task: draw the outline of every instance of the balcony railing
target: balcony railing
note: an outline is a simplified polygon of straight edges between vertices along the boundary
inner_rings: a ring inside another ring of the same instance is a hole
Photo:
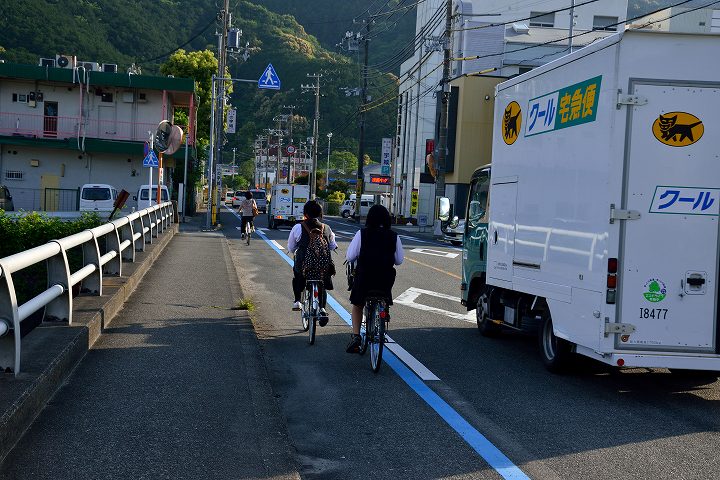
[[[135,141],[144,141],[148,139],[148,132],[155,132],[158,123],[137,123],[111,120],[85,119],[77,117],[47,116],[43,115],[0,112],[0,135],[32,138],[63,139],[82,137],[112,140]],[[194,141],[191,136],[190,143]]]

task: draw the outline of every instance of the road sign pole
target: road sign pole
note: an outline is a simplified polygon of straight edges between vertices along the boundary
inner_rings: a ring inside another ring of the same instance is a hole
[[[152,193],[153,179],[153,169],[151,166],[149,169],[149,182],[148,199],[150,199],[151,191]],[[150,139],[150,152],[153,152],[154,146],[154,136],[151,131],[150,133],[149,131]]]
[[[163,155],[162,151],[159,155],[158,174],[158,185],[156,197],[156,203],[159,205],[161,202],[161,185],[164,184],[163,173]]]

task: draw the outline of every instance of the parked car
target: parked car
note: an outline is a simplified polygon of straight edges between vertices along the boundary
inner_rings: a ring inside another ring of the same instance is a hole
[[[104,212],[112,212],[114,208],[114,203],[118,194],[117,190],[113,186],[106,184],[84,184],[81,188],[79,207],[79,211]]]
[[[345,200],[343,204],[340,207],[339,211],[340,215],[344,218],[347,218],[351,215],[354,210],[354,200]]]
[[[0,210],[10,211],[14,211],[14,205],[11,194],[6,186],[0,184]]]
[[[245,191],[241,190],[237,190],[239,191],[235,191],[232,201],[232,206],[235,207],[239,207],[240,203],[245,199]]]
[[[141,185],[136,196],[132,197],[137,201],[137,209],[141,210],[157,204],[156,197],[157,199],[157,185],[152,185],[152,189],[150,189],[150,185]],[[167,186],[163,185],[161,187],[161,202],[165,202],[169,201],[169,192]]]
[[[234,192],[232,191],[227,191],[225,195],[225,198],[224,203],[227,204],[232,204],[233,202]]]

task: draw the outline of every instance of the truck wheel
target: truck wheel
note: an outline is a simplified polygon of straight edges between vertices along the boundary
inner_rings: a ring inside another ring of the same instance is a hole
[[[349,212],[348,210],[344,210],[341,214],[342,217],[344,218],[348,218],[349,216]]]
[[[501,327],[497,324],[491,321],[488,314],[487,294],[483,294],[478,300],[476,308],[476,321],[480,335],[487,337],[493,337],[499,335],[501,331]]]
[[[554,333],[552,320],[549,315],[544,318],[541,329],[539,331],[539,343],[543,362],[548,370],[554,373],[562,373],[568,369],[572,355],[572,344],[563,339],[556,337]]]

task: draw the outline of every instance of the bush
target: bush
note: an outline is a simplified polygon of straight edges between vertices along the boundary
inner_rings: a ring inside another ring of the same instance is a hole
[[[325,212],[329,215],[339,215],[339,211],[341,203],[342,202],[328,201],[327,204],[327,212]]]
[[[335,191],[331,193],[330,193],[327,198],[328,202],[332,202],[336,203],[341,204],[345,201],[345,195],[343,192],[339,191]]]

